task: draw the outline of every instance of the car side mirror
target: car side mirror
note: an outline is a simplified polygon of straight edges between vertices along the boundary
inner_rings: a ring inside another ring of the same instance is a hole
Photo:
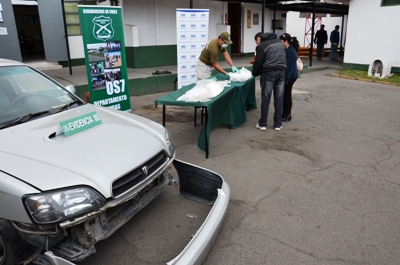
[[[76,90],[74,86],[72,85],[68,85],[64,87],[70,92],[74,94],[76,93]]]

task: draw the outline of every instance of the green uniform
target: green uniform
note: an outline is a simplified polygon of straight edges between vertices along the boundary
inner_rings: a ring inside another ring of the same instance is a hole
[[[222,48],[222,47],[218,42],[218,38],[209,41],[204,49],[203,49],[199,58],[200,61],[209,66],[212,66],[212,64],[219,61],[218,56],[219,58],[219,54],[220,54],[227,51],[226,48]]]

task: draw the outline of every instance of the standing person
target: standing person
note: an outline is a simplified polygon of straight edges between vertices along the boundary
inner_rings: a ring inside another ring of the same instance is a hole
[[[339,25],[336,25],[334,30],[331,32],[330,37],[331,46],[330,55],[330,61],[337,61],[336,57],[339,41]]]
[[[285,48],[275,33],[265,33],[260,36],[260,43],[256,48],[256,60],[253,65],[252,74],[254,76],[260,76],[261,94],[261,117],[255,127],[265,132],[267,124],[268,111],[272,93],[273,91],[274,99],[274,107],[275,111],[274,115],[273,124],[276,131],[280,131],[282,128],[282,110],[284,91],[284,83],[286,64],[286,55]]]
[[[291,121],[292,117],[291,113],[292,105],[292,88],[298,77],[298,71],[296,62],[298,57],[297,54],[299,46],[299,43],[296,37],[291,37],[291,34],[285,33],[281,35],[280,34],[279,38],[283,44],[286,50],[286,59],[287,67],[285,73],[285,84],[283,104],[282,122]]]
[[[258,32],[255,36],[254,38],[256,46],[260,43],[260,37],[262,34],[262,32]],[[256,58],[256,54],[255,52],[254,57],[250,62],[252,64],[255,62]]]
[[[328,37],[327,32],[324,28],[325,28],[325,25],[321,23],[320,30],[317,31],[313,42],[317,44],[317,60],[321,61],[322,54],[324,47],[325,44],[327,44]]]
[[[219,54],[223,54],[226,61],[231,67],[233,72],[239,72],[239,70],[235,67],[231,58],[229,54],[226,49],[227,45],[233,43],[230,38],[230,34],[227,32],[222,32],[219,37],[211,40],[207,43],[205,47],[202,51],[197,62],[196,67],[196,72],[198,80],[210,78],[213,68],[221,73],[226,75],[226,71],[218,64],[219,59]]]

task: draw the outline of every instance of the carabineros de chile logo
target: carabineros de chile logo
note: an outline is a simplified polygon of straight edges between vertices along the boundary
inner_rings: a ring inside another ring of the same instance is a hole
[[[99,40],[106,41],[114,37],[114,30],[112,26],[112,19],[108,17],[102,16],[99,17],[96,17],[92,20],[94,25],[93,30],[93,34],[95,38]]]

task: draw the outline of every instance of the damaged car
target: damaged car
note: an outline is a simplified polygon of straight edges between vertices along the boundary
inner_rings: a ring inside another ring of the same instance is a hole
[[[175,176],[170,172],[173,166],[177,175],[179,194],[185,198],[213,206],[204,222],[184,249],[167,264],[198,264],[202,262],[218,232],[226,213],[230,195],[229,186],[219,174],[176,159],[173,139],[166,129],[158,123],[130,113],[92,105],[77,97],[73,86],[63,86],[44,74],[20,62],[0,59],[0,265],[28,264],[57,265],[75,264],[81,262],[94,253],[96,243],[109,237],[162,192],[164,188],[175,183]],[[62,128],[66,125],[77,132],[69,134]]]

